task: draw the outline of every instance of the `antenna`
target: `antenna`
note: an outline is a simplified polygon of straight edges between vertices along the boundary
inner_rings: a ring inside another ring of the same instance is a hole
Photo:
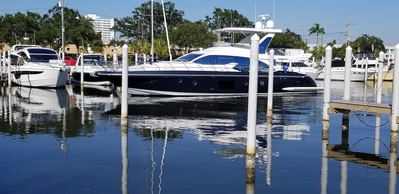
[[[275,0],[273,0],[273,18],[272,18],[275,23]]]
[[[270,15],[266,14],[263,14],[258,16],[259,17],[262,19],[262,24],[265,26],[263,26],[264,28],[266,26],[266,22],[270,19],[266,18]]]

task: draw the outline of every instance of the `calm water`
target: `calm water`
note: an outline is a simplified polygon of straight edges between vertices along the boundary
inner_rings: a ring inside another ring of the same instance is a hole
[[[246,184],[245,154],[246,148],[247,99],[242,97],[204,98],[158,98],[133,97],[129,99],[128,133],[121,132],[119,99],[113,95],[109,88],[85,88],[82,95],[80,88],[70,88],[62,90],[46,90],[14,87],[11,92],[3,87],[0,93],[0,193],[194,193],[251,193]],[[389,187],[396,188],[396,176],[390,179],[388,170],[357,163],[322,157],[321,127],[323,94],[303,95],[295,94],[274,96],[273,108],[272,142],[267,142],[266,111],[267,97],[258,97],[258,118],[255,193],[389,193]],[[372,113],[352,112],[350,118],[349,146],[351,151],[380,157],[385,159],[389,158],[390,123],[388,115],[382,115],[380,131],[376,130],[376,118]],[[375,90],[371,84],[352,83],[352,100],[373,101]],[[340,144],[342,115],[333,113],[330,117],[330,135],[329,144]],[[343,95],[343,82],[332,82],[332,99],[340,99]],[[392,103],[392,84],[385,84],[381,87],[383,95],[383,103]],[[375,140],[376,131],[380,134],[379,142]]]

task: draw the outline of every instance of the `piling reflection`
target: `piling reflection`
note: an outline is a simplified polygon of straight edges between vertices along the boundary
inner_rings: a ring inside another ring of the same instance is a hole
[[[128,152],[128,130],[127,119],[125,118],[124,117],[121,121],[121,143],[122,163],[122,179],[121,177],[122,185],[122,192],[123,194],[127,194],[129,193],[128,188],[128,171],[129,167]]]
[[[348,175],[348,162],[353,163],[365,165],[379,169],[389,172],[388,193],[392,194],[396,192],[396,178],[399,174],[399,168],[397,165],[398,158],[397,157],[397,133],[391,131],[390,148],[389,153],[389,158],[385,158],[379,154],[380,140],[380,126],[381,115],[376,113],[376,119],[374,149],[374,154],[369,153],[365,152],[359,152],[353,151],[349,148],[349,144],[348,140],[347,135],[349,128],[342,131],[342,140],[341,144],[335,145],[329,145],[327,140],[322,139],[322,164],[321,193],[327,193],[327,184],[328,162],[327,158],[335,159],[336,160],[341,161],[341,181],[340,185],[341,193],[347,193]]]
[[[131,131],[147,140],[161,139],[164,138],[164,148],[168,139],[183,138],[183,130],[188,129],[196,136],[199,141],[208,141],[213,144],[222,146],[220,150],[213,151],[222,155],[224,159],[232,160],[235,158],[244,158],[246,154],[246,140],[247,136],[246,127],[246,98],[240,97],[220,98],[216,97],[210,98],[203,98],[186,97],[184,98],[132,97],[129,100],[128,115],[128,124]],[[256,147],[256,154],[254,162],[257,162],[257,168],[265,168],[266,173],[262,182],[268,185],[272,185],[272,157],[279,157],[279,151],[272,152],[272,139],[280,139],[292,141],[302,140],[300,139],[309,132],[310,128],[308,124],[317,122],[319,115],[311,113],[319,111],[318,107],[312,106],[317,103],[311,100],[318,100],[316,96],[304,96],[299,97],[295,96],[276,96],[274,102],[275,109],[271,118],[270,122],[266,122],[266,98],[259,99],[256,138],[257,142]],[[121,122],[119,118],[120,110],[120,106],[103,114],[114,117],[114,122]],[[255,188],[255,178],[246,180],[247,189],[247,193],[253,193]],[[161,160],[160,170],[162,170],[163,160]],[[246,173],[254,175],[255,171]],[[308,121],[303,121],[304,117]]]
[[[224,98],[196,98],[192,97],[178,98],[165,98],[149,97],[147,98],[131,97],[129,103],[128,111],[129,119],[129,125],[136,133],[146,136],[146,129],[163,130],[168,127],[172,134],[178,135],[179,131],[185,129],[190,129],[197,137],[201,141],[208,141],[224,147],[219,151],[215,151],[215,153],[226,155],[226,159],[245,156],[246,128],[246,98],[238,97]],[[308,124],[316,122],[319,115],[315,114],[308,116],[309,112],[318,111],[317,108],[310,105],[317,103],[308,98],[297,98],[293,96],[280,96],[275,97],[274,104],[275,109],[273,113],[272,120],[273,127],[270,134],[271,138],[289,140],[299,140],[310,131]],[[258,125],[256,135],[257,143],[256,147],[257,151],[257,161],[263,164],[267,164],[267,142],[266,138],[267,134],[265,98],[259,99],[258,108]],[[120,107],[116,108],[104,113],[106,115],[120,115]],[[301,115],[306,115],[307,122],[302,121]],[[278,151],[272,154],[278,156]]]
[[[0,94],[1,98],[0,103],[0,133],[18,137],[22,139],[29,135],[46,134],[53,134],[60,142],[60,147],[63,151],[67,150],[66,138],[70,137],[78,137],[80,136],[91,137],[94,132],[94,119],[88,120],[81,124],[82,112],[79,108],[73,107],[71,105],[72,103],[76,103],[76,98],[67,88],[57,89],[46,89],[23,87],[12,87],[10,88],[1,88]]]

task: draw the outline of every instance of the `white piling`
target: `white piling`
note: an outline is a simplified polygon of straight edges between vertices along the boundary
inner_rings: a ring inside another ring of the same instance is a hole
[[[250,63],[249,85],[248,98],[248,106],[247,129],[247,150],[246,165],[247,171],[254,171],[255,167],[255,163],[256,141],[256,128],[257,100],[258,80],[258,76],[259,42],[259,36],[256,34],[251,37]],[[253,173],[248,173],[251,174]],[[248,175],[247,178],[248,180]]]
[[[3,55],[2,54],[0,51],[0,61],[1,59],[0,64],[0,73],[1,73],[5,72],[3,70],[4,63],[2,63],[2,56],[4,56],[5,59],[5,56]]]
[[[143,64],[145,64],[147,60],[147,58],[146,54],[143,54]]]
[[[11,70],[11,53],[12,52],[8,51],[8,61],[7,59],[8,63],[8,71],[7,69],[8,77],[8,87],[11,87],[12,83]]]
[[[332,49],[329,45],[326,49],[325,65],[324,70],[325,70],[324,85],[324,93],[323,108],[323,112],[322,131],[322,139],[325,140],[329,138],[329,116],[328,112],[330,100],[331,80],[331,73],[332,53]]]
[[[346,100],[350,100],[350,93],[351,75],[352,57],[352,49],[349,45],[346,49],[345,63],[344,86],[344,95],[343,99]]]
[[[138,53],[135,53],[135,65],[138,65]]]
[[[104,54],[104,61],[107,65],[107,59],[108,61],[107,57],[107,54]]]
[[[381,51],[379,54],[378,68],[378,72],[377,89],[377,97],[376,99],[377,103],[381,103],[382,101],[382,90],[381,92],[382,86],[382,79],[384,60],[384,52]],[[374,77],[376,76],[375,74]]]
[[[398,99],[399,93],[399,70],[398,72],[399,66],[399,45],[398,43],[395,47],[395,58],[393,76],[392,95],[393,96],[392,101],[392,111],[391,120],[392,118],[391,125],[391,132],[398,132],[398,129],[397,118],[399,115],[399,97]]]
[[[81,86],[84,86],[84,58],[83,60],[84,57],[82,52],[81,54],[81,58],[80,56],[81,62],[80,60],[81,64],[81,73],[80,80]],[[83,89],[82,87],[81,89]]]
[[[248,126],[247,150],[247,154],[255,154],[255,145],[256,141],[255,137],[256,125],[257,100],[258,78],[258,74],[259,42],[259,36],[256,34],[252,36],[251,40],[250,67],[249,84],[248,107],[248,121],[247,128]]]
[[[123,46],[122,65],[122,89],[121,94],[122,92],[122,97],[121,102],[122,100],[121,109],[121,118],[127,118],[128,116],[128,47],[126,44]]]
[[[2,59],[3,63],[3,68],[2,66],[3,70],[4,74],[6,71],[6,53],[7,52],[3,51],[3,61]]]
[[[289,61],[289,71],[292,71],[292,62],[290,58]],[[269,61],[270,61],[270,60],[269,59]]]
[[[274,78],[274,49],[271,49],[269,53],[269,64],[268,81],[268,91],[267,112],[267,116],[270,117],[272,116],[273,102]],[[291,66],[291,62],[290,60],[290,64]]]
[[[118,60],[117,55],[115,52],[113,55],[113,68],[115,69],[119,69],[118,64]]]
[[[368,78],[368,66],[369,62],[368,58],[366,58],[365,69],[364,82],[366,82]]]

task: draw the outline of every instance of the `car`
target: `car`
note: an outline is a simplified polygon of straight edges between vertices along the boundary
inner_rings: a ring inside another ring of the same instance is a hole
[[[67,56],[65,56],[65,60],[64,60],[66,64],[66,65],[70,66],[74,66],[77,61],[78,60],[71,58],[73,57]]]

